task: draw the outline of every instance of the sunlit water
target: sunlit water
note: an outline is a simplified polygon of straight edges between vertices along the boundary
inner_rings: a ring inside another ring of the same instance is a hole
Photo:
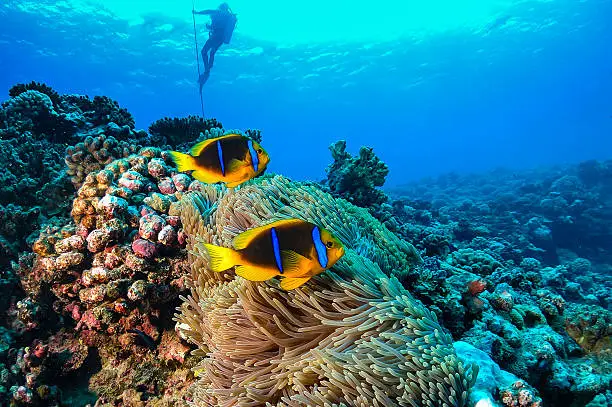
[[[361,144],[371,145],[391,169],[389,184],[449,171],[478,171],[500,166],[518,168],[612,156],[612,28],[612,1],[403,1],[371,2],[314,0],[306,2],[236,0],[229,3],[240,19],[231,44],[220,50],[204,93],[205,115],[217,117],[228,128],[262,128],[265,146],[272,156],[270,170],[301,179],[321,179],[331,158],[326,146],[339,138],[347,139],[350,151],[356,152]],[[0,5],[0,82],[3,99],[10,85],[22,81],[41,80],[62,92],[109,95],[133,112],[139,128],[162,116],[181,116],[200,113],[191,1],[3,1]],[[205,40],[205,17],[197,16],[199,47]],[[197,1],[196,9],[215,8],[218,3]]]

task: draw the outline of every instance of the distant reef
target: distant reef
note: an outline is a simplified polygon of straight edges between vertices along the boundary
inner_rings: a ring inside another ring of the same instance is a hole
[[[224,128],[220,121],[193,116],[159,119],[145,131],[135,129],[133,116],[112,99],[102,96],[61,95],[46,85],[35,82],[15,85],[0,109],[0,301],[4,313],[0,325],[0,405],[15,406],[377,406],[611,406],[612,402],[612,162],[587,161],[578,165],[521,172],[496,171],[472,176],[451,174],[391,189],[383,189],[389,169],[370,147],[363,146],[356,157],[346,152],[347,140],[330,145],[331,161],[322,182],[296,182],[280,174],[264,174],[234,189],[203,183],[177,170],[168,150],[188,151],[196,142],[237,132],[266,145],[262,130]],[[213,273],[202,243],[229,246],[238,233],[282,217],[296,217],[321,225],[339,237],[347,252],[338,263],[296,290],[282,291],[276,279],[252,283],[231,272]]]

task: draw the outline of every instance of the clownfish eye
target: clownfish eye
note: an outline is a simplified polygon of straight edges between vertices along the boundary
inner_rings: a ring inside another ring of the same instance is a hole
[[[332,248],[333,246],[333,242],[329,241],[326,243],[326,245],[328,248]]]
[[[257,148],[257,153],[260,154],[264,153],[263,152],[263,151],[260,147],[258,150]]]

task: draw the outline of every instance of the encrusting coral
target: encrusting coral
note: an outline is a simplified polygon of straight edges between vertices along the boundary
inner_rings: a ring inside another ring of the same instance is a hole
[[[194,404],[200,406],[316,406],[330,405],[363,406],[464,406],[477,373],[473,367],[465,367],[456,357],[450,335],[438,324],[434,315],[413,299],[394,276],[400,276],[420,259],[413,247],[395,237],[367,213],[342,200],[337,200],[313,186],[299,184],[278,176],[257,179],[236,190],[204,185],[199,192],[187,194],[181,199],[181,219],[187,235],[191,269],[191,296],[186,300],[177,316],[177,329],[182,337],[197,345],[201,362],[196,369],[199,379],[193,390]],[[234,276],[232,272],[216,273],[210,271],[202,243],[229,245],[234,236],[245,230],[268,222],[275,218],[292,216],[319,223],[339,237],[348,252],[332,270],[315,277],[304,287],[290,291],[279,289],[277,280],[255,283]]]

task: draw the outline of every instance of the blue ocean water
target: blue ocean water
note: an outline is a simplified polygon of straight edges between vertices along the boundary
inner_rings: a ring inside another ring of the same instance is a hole
[[[485,1],[375,2],[294,2],[237,0],[229,3],[239,20],[232,42],[219,50],[211,77],[204,90],[205,115],[219,119],[226,128],[261,128],[265,147],[273,158],[270,170],[299,179],[321,179],[331,158],[327,148],[334,140],[347,139],[349,151],[356,152],[361,145],[370,145],[391,168],[387,186],[446,172],[481,171],[497,167],[521,168],[612,157],[612,0]],[[3,1],[0,5],[0,73],[1,101],[9,87],[18,82],[43,81],[60,92],[110,96],[134,114],[139,129],[164,116],[181,116],[200,113],[191,1]],[[207,17],[197,18],[199,46],[205,41]],[[196,9],[215,8],[218,3],[197,1]]]

